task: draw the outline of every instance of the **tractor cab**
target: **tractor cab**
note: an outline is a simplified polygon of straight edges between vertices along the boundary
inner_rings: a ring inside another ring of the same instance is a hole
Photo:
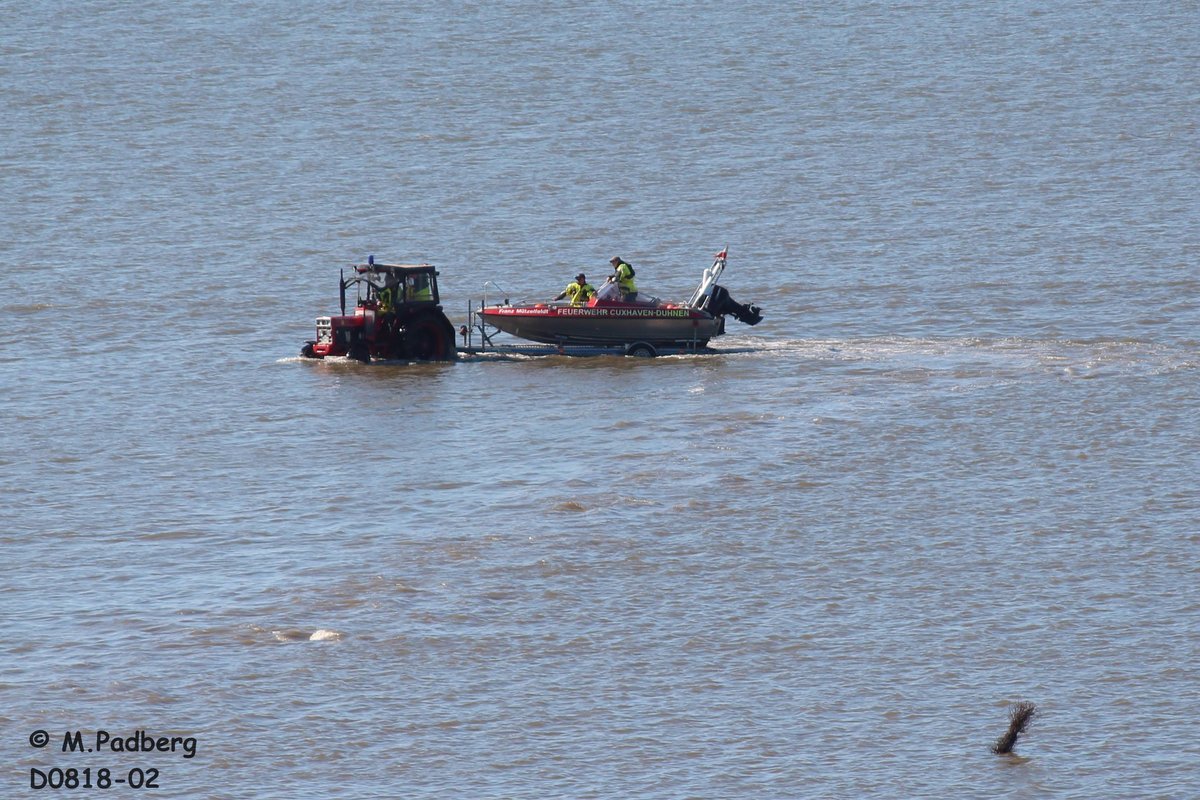
[[[348,277],[344,272],[339,281],[340,315],[317,318],[317,339],[306,343],[300,354],[306,357],[346,356],[365,362],[372,360],[449,360],[456,357],[454,330],[439,304],[436,267],[428,264],[402,265],[376,263],[372,255],[366,264],[354,266]],[[347,314],[347,298],[354,289],[354,308]]]
[[[356,309],[373,309],[383,313],[394,312],[409,306],[437,307],[439,303],[437,284],[437,270],[431,265],[401,265],[375,264],[373,260],[366,265],[356,266],[352,275],[348,278],[343,277],[340,286],[342,309],[346,304],[346,293],[349,288],[355,287],[357,291]]]

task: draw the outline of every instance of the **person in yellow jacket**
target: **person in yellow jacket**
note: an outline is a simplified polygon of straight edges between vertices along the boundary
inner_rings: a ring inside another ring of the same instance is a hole
[[[389,285],[378,291],[377,295],[378,309],[381,314],[392,313],[395,297],[395,292],[393,287]]]
[[[571,304],[576,306],[584,304],[588,300],[595,294],[595,287],[587,282],[585,274],[581,273],[574,277],[576,278],[553,300],[559,300],[565,297],[570,299]]]
[[[618,256],[614,256],[610,261],[615,271],[612,279],[616,281],[622,294],[622,300],[630,302],[636,300],[637,294],[637,289],[633,279],[635,272],[631,265]]]
[[[406,299],[413,302],[432,301],[432,290],[429,277],[423,274],[418,274],[409,276],[409,281]]]

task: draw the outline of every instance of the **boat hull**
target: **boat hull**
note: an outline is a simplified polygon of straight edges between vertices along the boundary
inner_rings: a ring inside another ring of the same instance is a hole
[[[595,306],[561,306],[541,304],[533,306],[493,306],[483,308],[480,313],[484,322],[514,336],[536,342],[565,345],[626,345],[641,341],[656,346],[700,347],[706,345],[709,339],[721,333],[721,319],[698,309],[664,306],[641,306],[630,304]]]

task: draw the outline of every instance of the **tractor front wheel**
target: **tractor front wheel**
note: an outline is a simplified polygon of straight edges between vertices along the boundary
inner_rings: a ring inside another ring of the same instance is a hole
[[[347,354],[349,358],[365,363],[369,363],[371,359],[368,345],[366,341],[360,338],[352,342],[349,346]]]

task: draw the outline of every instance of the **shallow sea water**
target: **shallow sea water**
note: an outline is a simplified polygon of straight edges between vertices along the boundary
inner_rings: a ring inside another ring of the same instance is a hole
[[[8,566],[0,590],[6,642],[0,667],[2,795],[30,795],[30,769],[157,770],[161,798],[381,797],[1190,797],[1196,793],[1200,514],[1197,96],[1200,58],[1196,3],[908,6],[872,2],[649,8],[634,3],[266,3],[36,4],[0,9],[0,278],[10,335],[0,347],[0,556]],[[643,289],[670,299],[688,296],[714,252],[728,245],[732,296],[765,307],[761,326],[731,325],[717,356],[471,359],[436,365],[309,363],[295,357],[318,315],[334,310],[337,270],[367,256],[438,263],[446,308],[456,326],[490,279],[514,299],[551,297],[582,267],[595,281],[615,252],[632,261]],[[195,737],[197,753],[60,752],[64,732]],[[1018,699],[1041,710],[1010,758],[989,753]]]

